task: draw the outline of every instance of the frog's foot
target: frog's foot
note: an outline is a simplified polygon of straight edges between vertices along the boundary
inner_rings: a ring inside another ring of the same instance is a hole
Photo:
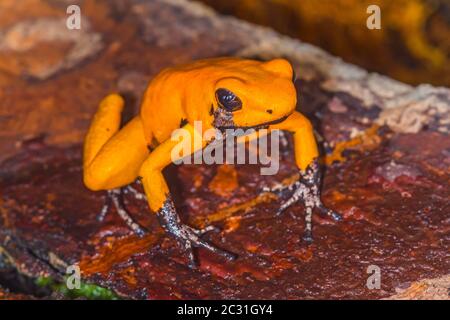
[[[270,187],[263,187],[262,190],[264,192],[270,192],[275,193],[281,195],[283,195],[288,192],[291,192],[296,189],[297,185],[298,185],[298,181],[293,182],[295,183],[288,184],[280,183],[282,182],[276,183]]]
[[[127,211],[123,203],[122,194],[122,189],[113,189],[107,191],[105,203],[97,217],[97,221],[103,221],[107,213],[110,209],[113,204],[118,214],[122,218],[129,228],[133,230],[137,235],[141,237],[145,235],[144,229],[137,223],[133,220]]]
[[[280,215],[284,210],[300,200],[304,203],[306,213],[305,218],[305,229],[304,240],[308,242],[312,242],[312,218],[313,210],[315,209],[324,215],[332,217],[336,222],[342,219],[341,215],[334,211],[325,207],[320,198],[320,172],[317,160],[314,160],[306,170],[300,174],[300,179],[291,185],[282,187],[277,185],[273,188],[269,189],[269,191],[276,192],[283,192],[286,190],[294,191],[290,198],[283,202],[276,215]]]
[[[206,233],[217,229],[215,227],[211,226],[201,229],[195,229],[187,225],[182,224],[177,213],[176,212],[173,201],[169,195],[164,203],[162,208],[157,212],[157,216],[163,229],[176,239],[181,243],[188,254],[189,260],[189,266],[192,268],[198,267],[193,252],[193,247],[203,247],[213,252],[230,260],[236,259],[236,255],[227,251],[215,247],[209,243],[201,239],[201,236]]]

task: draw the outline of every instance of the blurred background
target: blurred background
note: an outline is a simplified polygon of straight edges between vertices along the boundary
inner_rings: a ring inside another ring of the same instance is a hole
[[[445,0],[200,0],[222,13],[232,15],[251,22],[271,27],[284,34],[318,46],[333,54],[341,57],[345,60],[363,67],[368,70],[381,73],[410,84],[428,83],[441,86],[450,86],[450,0]],[[381,30],[369,30],[366,26],[366,19],[370,14],[366,13],[367,6],[377,4],[381,10]]]

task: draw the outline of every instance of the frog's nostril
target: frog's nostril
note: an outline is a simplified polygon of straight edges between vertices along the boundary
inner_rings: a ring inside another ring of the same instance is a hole
[[[270,114],[274,113],[273,112],[273,110],[271,109],[267,109],[266,112]]]

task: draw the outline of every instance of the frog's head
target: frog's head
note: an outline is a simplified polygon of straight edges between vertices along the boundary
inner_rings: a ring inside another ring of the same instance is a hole
[[[221,129],[230,128],[260,128],[282,121],[293,112],[296,106],[296,92],[293,80],[293,70],[291,65],[286,59],[275,59],[267,62],[263,62],[250,60],[240,60],[239,62],[230,64],[223,76],[216,81],[214,89],[215,98],[213,115],[214,119],[213,123],[214,127]]]

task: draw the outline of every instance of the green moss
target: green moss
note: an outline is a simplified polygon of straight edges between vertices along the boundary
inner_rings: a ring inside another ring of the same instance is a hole
[[[115,300],[120,299],[115,293],[108,289],[101,287],[97,285],[81,282],[79,289],[71,289],[67,288],[65,281],[61,283],[56,281],[50,277],[40,277],[36,280],[36,284],[41,287],[46,287],[54,291],[62,294],[69,299],[73,299],[83,297],[92,300]]]

